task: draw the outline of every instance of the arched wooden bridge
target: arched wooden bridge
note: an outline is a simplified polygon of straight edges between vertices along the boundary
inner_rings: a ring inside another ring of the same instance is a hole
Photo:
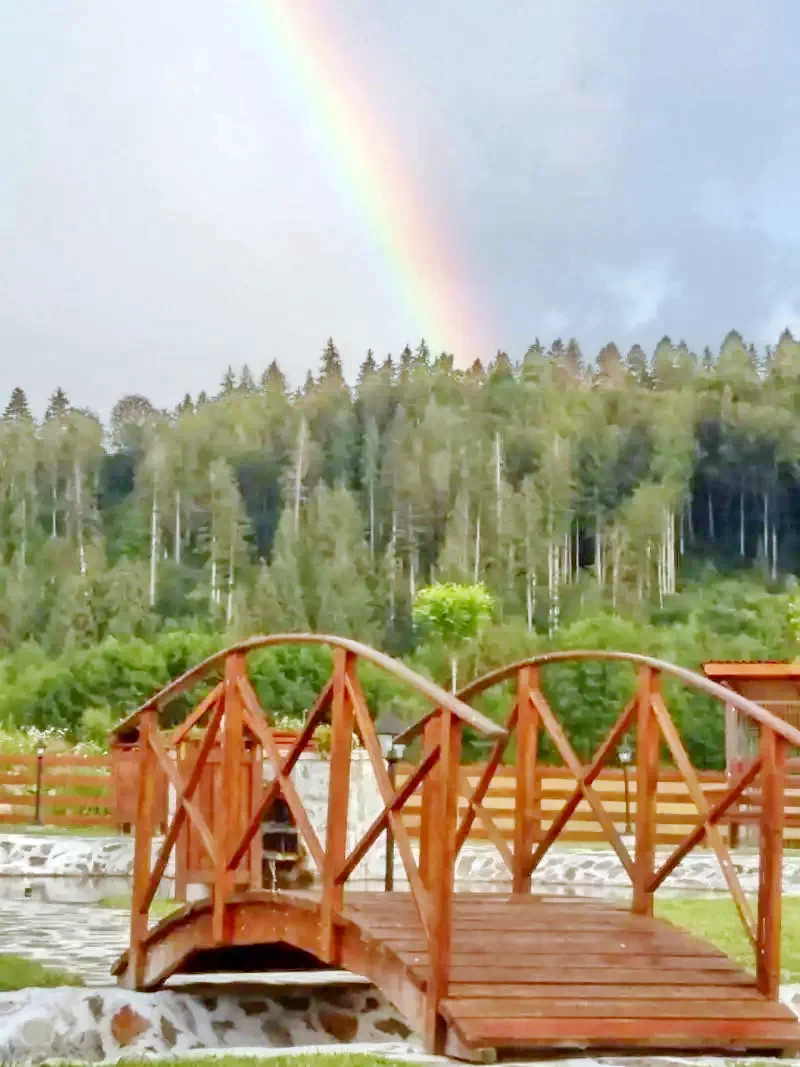
[[[800,1049],[800,1023],[779,1001],[783,790],[787,750],[800,745],[800,733],[756,704],[692,672],[643,656],[611,652],[561,652],[538,656],[480,678],[453,696],[396,661],[359,643],[330,636],[293,634],[254,638],[220,653],[167,686],[119,727],[117,733],[139,732],[141,758],[130,947],[114,969],[121,983],[133,988],[156,988],[177,972],[342,968],[370,978],[424,1036],[427,1048],[469,1059],[567,1048],[780,1051]],[[682,859],[701,842],[714,848],[755,955],[753,975],[710,945],[653,916],[653,895]],[[707,801],[661,692],[662,676],[703,692],[747,715],[761,731],[761,751],[713,804]],[[541,675],[549,663],[590,659],[626,661],[638,672],[635,690],[591,762],[581,763],[542,690]],[[632,884],[632,907],[587,899],[532,896],[531,876],[582,800],[589,804]],[[324,645],[333,649],[333,669],[291,751],[281,755],[270,715],[261,708],[245,667],[248,652],[290,643]],[[385,672],[431,703],[430,711],[406,734],[421,736],[419,764],[398,789],[391,783],[358,673],[359,660]],[[264,892],[258,852],[259,827],[278,796],[285,800],[317,871],[318,890]],[[186,824],[198,834],[212,867],[209,895],[151,928],[147,916],[171,855]],[[742,889],[719,826],[727,811],[757,778],[762,794],[760,887],[755,917]],[[454,892],[454,863],[475,818],[480,818],[509,865],[513,892],[488,895]],[[668,858],[657,864],[655,796],[662,746],[682,774],[698,811],[696,825]],[[593,784],[626,735],[635,734],[635,856],[631,856]],[[322,722],[330,723],[330,778],[325,841],[316,834],[292,778],[292,771]],[[351,750],[357,737],[369,757],[385,808],[354,847],[346,849]],[[350,892],[348,879],[388,827],[392,830],[408,881],[406,892]],[[537,749],[544,733],[576,781],[573,794],[545,831],[541,828],[537,781]],[[513,735],[517,776],[513,850],[504,841],[483,801]],[[494,741],[483,774],[459,817],[461,741],[466,728]],[[168,704],[217,671],[223,678],[171,734],[160,732],[160,716]],[[219,809],[211,826],[194,798],[211,750],[221,744]],[[513,682],[512,707],[503,728],[474,710],[468,703],[491,686]],[[176,795],[175,813],[156,857],[152,858],[158,772],[165,774]],[[242,752],[256,747],[272,775],[245,790],[241,773]],[[417,789],[422,795],[419,855],[413,847],[400,813]],[[205,723],[199,754],[188,766],[175,762],[170,746]]]

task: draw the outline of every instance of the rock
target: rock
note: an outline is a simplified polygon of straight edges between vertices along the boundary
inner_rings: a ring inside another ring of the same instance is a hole
[[[358,1033],[358,1019],[353,1014],[324,1009],[319,1012],[319,1020],[324,1030],[338,1041],[344,1043],[351,1043]]]
[[[262,999],[260,1000],[248,1000],[241,1002],[241,1008],[246,1016],[251,1016],[263,1014],[268,1011],[268,1005],[266,1001]]]
[[[22,1026],[20,1033],[20,1039],[31,1049],[44,1046],[52,1039],[52,1028],[50,1022],[46,1019],[31,1019]]]
[[[162,1016],[160,1022],[160,1027],[162,1038],[169,1049],[174,1048],[178,1037],[178,1031],[174,1024],[167,1018]]]
[[[103,1012],[103,999],[98,995],[94,995],[86,998],[85,1002],[89,1008],[92,1016],[95,1021],[99,1021]]]
[[[375,1021],[373,1025],[379,1031],[388,1035],[395,1036],[403,1040],[407,1039],[413,1031],[399,1018],[389,1016]]]
[[[140,1035],[150,1029],[151,1023],[138,1013],[129,1005],[125,1005],[116,1012],[112,1018],[110,1026],[112,1036],[120,1047],[126,1047],[136,1040]]]

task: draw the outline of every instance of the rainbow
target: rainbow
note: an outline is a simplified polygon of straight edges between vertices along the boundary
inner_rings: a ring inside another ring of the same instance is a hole
[[[370,108],[368,94],[360,90],[352,73],[355,63],[337,51],[332,34],[326,31],[319,4],[312,5],[306,0],[255,0],[256,8],[266,21],[271,49],[298,92],[308,116],[317,123],[331,163],[336,169],[343,189],[351,197],[371,237],[384,258],[388,274],[419,337],[424,336],[433,352],[450,351],[462,366],[479,357],[485,360],[495,354],[488,346],[489,333],[481,319],[478,302],[465,281],[456,256],[447,246],[422,194],[410,178],[391,140],[389,124]]]

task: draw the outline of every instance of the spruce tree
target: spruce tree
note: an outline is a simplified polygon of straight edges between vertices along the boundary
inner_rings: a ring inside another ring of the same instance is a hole
[[[12,391],[11,397],[5,409],[3,417],[5,421],[14,422],[32,422],[33,420],[25,391],[20,387],[15,387]]]
[[[65,417],[70,410],[70,405],[67,397],[64,391],[61,387],[57,387],[55,391],[51,394],[45,414],[45,422],[55,419],[59,419]]]

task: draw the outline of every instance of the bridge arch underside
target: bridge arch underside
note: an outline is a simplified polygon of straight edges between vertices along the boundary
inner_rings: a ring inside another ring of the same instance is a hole
[[[481,1059],[488,1050],[541,1052],[560,1049],[634,1049],[749,1051],[788,1051],[800,1049],[800,1027],[790,1009],[759,994],[754,977],[716,949],[659,919],[638,915],[597,899],[465,894],[454,897],[451,987],[440,1009],[447,1032],[446,1051],[462,1059]],[[225,946],[214,945],[210,902],[204,900],[179,910],[148,933],[142,988],[156,989],[175,974],[343,969],[369,979],[419,1033],[425,1025],[425,996],[429,964],[424,935],[409,894],[349,894],[337,924],[335,958],[329,963],[320,961],[321,907],[313,895],[285,892],[247,892],[231,898]],[[130,984],[127,953],[114,968],[121,984]]]

